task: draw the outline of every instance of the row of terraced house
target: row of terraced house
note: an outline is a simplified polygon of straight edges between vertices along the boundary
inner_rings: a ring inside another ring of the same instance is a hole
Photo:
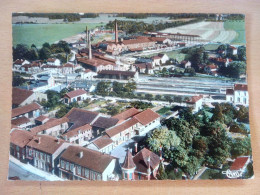
[[[11,135],[10,154],[23,162],[27,162],[36,167],[44,171],[55,174],[64,179],[79,180],[108,180],[115,179],[119,173],[115,171],[118,164],[118,159],[110,155],[111,150],[135,136],[141,136],[152,130],[160,125],[160,115],[149,109],[142,111],[132,108],[112,117],[105,116],[99,113],[77,108],[73,108],[62,118],[58,119],[54,118],[49,118],[45,116],[39,116],[34,120],[38,122],[35,127],[28,129],[16,126],[12,128]]]

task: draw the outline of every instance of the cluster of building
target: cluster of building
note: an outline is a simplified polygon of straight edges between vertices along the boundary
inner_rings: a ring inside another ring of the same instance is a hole
[[[148,164],[144,165],[141,161],[144,155],[149,156],[152,162],[157,155],[144,148],[132,159],[140,159],[135,161],[135,169],[139,170],[137,176],[125,177],[126,164],[123,165],[119,164],[118,158],[114,157],[110,155],[111,151],[118,146],[136,136],[143,136],[160,125],[160,115],[149,109],[142,111],[132,108],[112,117],[107,116],[100,113],[77,108],[73,108],[63,117],[58,119],[49,117],[48,114],[42,114],[42,107],[37,103],[33,101],[36,94],[31,91],[14,88],[14,94],[20,93],[22,95],[13,99],[11,139],[10,146],[10,154],[24,163],[28,163],[39,169],[58,176],[64,179],[77,180],[102,180],[133,179],[156,179],[156,171],[158,167],[153,164]],[[64,101],[68,103],[75,101],[83,100],[86,93],[84,90],[75,90],[64,95]],[[154,170],[148,177],[144,167]],[[128,151],[126,158],[130,157]],[[147,163],[146,157],[143,162]]]

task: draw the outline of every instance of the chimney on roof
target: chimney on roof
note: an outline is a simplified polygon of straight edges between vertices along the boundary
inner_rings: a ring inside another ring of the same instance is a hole
[[[147,159],[148,165],[147,173],[148,175],[148,180],[150,180],[151,171],[150,166],[150,154]]]
[[[135,142],[135,153],[137,153],[138,149],[138,144],[139,143]]]
[[[92,59],[92,55],[91,42],[90,31],[88,31],[88,39],[89,53],[89,59]]]
[[[42,143],[41,142],[41,137],[39,137],[38,140],[38,144]]]
[[[117,27],[118,29],[117,24],[117,20],[115,20],[115,30],[114,28],[115,34],[115,42],[117,45],[118,41],[118,31]]]
[[[82,158],[83,156],[83,151],[80,151],[79,156],[79,158]]]
[[[60,140],[58,139],[56,139],[57,144],[61,143],[60,142]]]

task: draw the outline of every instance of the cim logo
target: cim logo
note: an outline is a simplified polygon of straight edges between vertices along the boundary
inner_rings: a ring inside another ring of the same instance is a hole
[[[222,170],[222,174],[225,174],[228,178],[233,179],[235,178],[242,177],[242,173],[243,173],[242,169],[232,171],[228,169],[229,170],[223,171]]]

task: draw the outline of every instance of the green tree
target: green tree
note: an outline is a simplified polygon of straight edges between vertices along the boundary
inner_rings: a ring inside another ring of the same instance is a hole
[[[247,156],[251,155],[251,142],[249,137],[245,137],[247,138],[238,138],[234,139],[231,145],[231,154],[232,158],[236,158],[240,156]]]
[[[213,111],[213,115],[211,119],[211,121],[218,121],[223,122],[224,121],[224,117],[222,111],[222,107],[218,104],[217,104],[214,109]]]
[[[238,52],[238,60],[242,61],[246,61],[246,47],[244,46],[239,46],[238,49],[237,54]]]
[[[39,52],[39,59],[44,60],[48,59],[51,55],[51,50],[49,48],[45,47],[44,47],[40,49]]]
[[[153,95],[151,94],[145,94],[145,99],[149,101],[152,101],[153,99]]]
[[[13,59],[14,61],[18,59],[24,59],[26,58],[29,51],[28,46],[23,44],[17,44],[16,47],[13,47]]]

